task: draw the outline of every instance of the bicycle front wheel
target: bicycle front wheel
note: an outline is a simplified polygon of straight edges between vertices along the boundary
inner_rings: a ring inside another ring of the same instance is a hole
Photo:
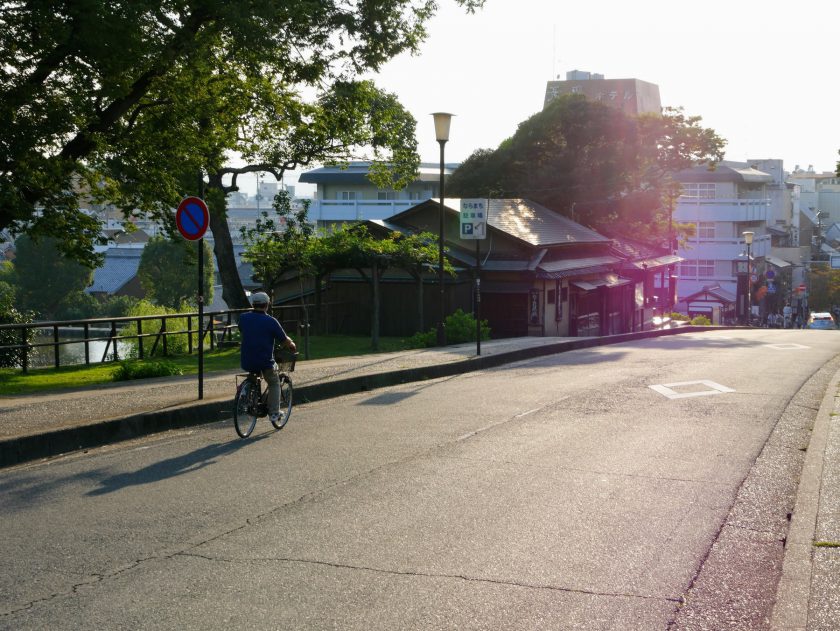
[[[247,438],[252,432],[256,424],[257,418],[253,412],[252,391],[256,385],[249,381],[244,381],[238,387],[234,401],[233,412],[234,425],[237,433],[241,438]]]
[[[283,428],[288,421],[291,413],[293,402],[293,385],[290,377],[286,375],[280,375],[280,402],[279,415],[276,421],[271,420],[273,426],[278,430]]]

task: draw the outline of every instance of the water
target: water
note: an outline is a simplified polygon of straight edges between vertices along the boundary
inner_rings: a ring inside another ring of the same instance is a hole
[[[73,343],[59,345],[59,358],[61,366],[80,365],[85,364],[85,343],[78,339],[83,335],[80,330],[59,330],[59,342],[72,341]],[[28,364],[32,367],[49,367],[54,366],[54,346],[35,347]],[[105,350],[108,345],[108,341],[93,341],[88,343],[90,363],[95,364],[101,363]],[[126,359],[133,347],[127,342],[121,341],[117,343],[118,359]],[[53,342],[52,332],[44,331],[36,336],[35,343]],[[113,344],[108,350],[106,361],[113,361]],[[110,331],[100,332],[91,331],[90,336],[106,336]]]

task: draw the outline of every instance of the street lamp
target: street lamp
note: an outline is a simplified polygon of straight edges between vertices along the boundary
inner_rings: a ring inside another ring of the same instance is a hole
[[[437,324],[437,345],[442,346],[446,345],[445,322],[445,298],[444,275],[444,197],[444,147],[449,138],[450,123],[453,114],[441,112],[433,113],[436,138],[440,146],[440,197],[439,220],[439,284],[440,298],[439,303],[440,307],[439,320]]]
[[[746,323],[748,327],[751,323],[752,305],[752,281],[751,248],[754,236],[754,232],[750,231],[746,231],[742,233],[746,247],[747,269],[747,312]]]

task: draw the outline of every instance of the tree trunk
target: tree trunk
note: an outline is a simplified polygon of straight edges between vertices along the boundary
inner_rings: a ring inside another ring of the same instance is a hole
[[[373,301],[372,310],[372,346],[373,350],[379,350],[380,333],[379,326],[380,297],[379,278],[379,272],[378,263],[374,260],[372,267],[372,297]]]
[[[315,274],[315,312],[313,315],[313,319],[315,323],[315,334],[321,334],[326,333],[326,326],[324,322],[322,307],[322,276],[319,274]]]
[[[422,273],[418,273],[415,277],[417,284],[417,302],[418,306],[417,317],[417,332],[425,332],[424,317],[424,290]]]
[[[224,201],[219,204],[210,203],[210,229],[214,238],[214,252],[218,266],[220,279],[222,284],[222,296],[229,309],[249,308],[249,303],[240,279],[234,254],[232,240],[226,218],[226,205]]]

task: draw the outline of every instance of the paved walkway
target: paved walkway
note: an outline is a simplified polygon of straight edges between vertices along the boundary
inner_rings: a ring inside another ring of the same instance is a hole
[[[199,401],[197,376],[155,379],[94,387],[76,391],[0,398],[0,468],[77,449],[134,437],[142,434],[229,418],[237,371],[222,374],[212,373],[204,378],[204,399]],[[770,627],[774,630],[821,631],[840,630],[840,394],[840,374],[831,383],[817,417],[802,474],[787,543],[783,570]],[[449,347],[299,362],[294,375],[296,401],[315,400],[405,382],[452,375],[534,357],[626,340],[680,332],[676,330],[595,338],[520,338],[483,342],[479,357],[474,343]]]
[[[204,378],[203,399],[198,400],[198,379],[197,375],[148,379],[138,382],[123,382],[55,393],[5,397],[0,396],[0,440],[24,437],[141,414],[162,413],[187,406],[201,408],[220,401],[230,403],[234,395],[237,374],[243,371],[234,370],[224,373],[207,373]],[[354,383],[382,375],[390,375],[466,362],[476,366],[464,366],[465,371],[481,367],[483,360],[502,359],[509,361],[508,355],[520,353],[523,359],[543,351],[556,352],[589,339],[591,344],[598,338],[545,338],[525,337],[481,342],[481,357],[477,357],[475,343],[436,348],[305,361],[302,351],[293,376],[298,401],[316,397],[306,395],[316,386],[349,384],[348,391],[365,389],[363,382],[356,388]]]

